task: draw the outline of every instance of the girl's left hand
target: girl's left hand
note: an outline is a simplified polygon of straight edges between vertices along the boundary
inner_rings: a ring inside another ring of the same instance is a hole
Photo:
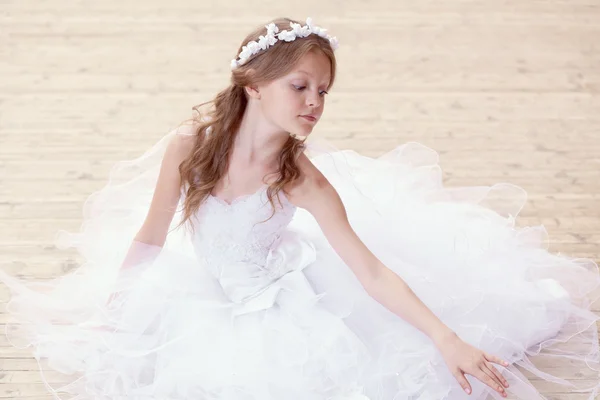
[[[505,398],[507,395],[503,387],[509,387],[509,384],[499,371],[491,364],[494,363],[507,367],[509,364],[505,361],[497,357],[488,354],[462,341],[455,333],[444,338],[438,345],[438,347],[449,369],[466,393],[470,394],[472,389],[464,374],[472,375],[499,393]]]

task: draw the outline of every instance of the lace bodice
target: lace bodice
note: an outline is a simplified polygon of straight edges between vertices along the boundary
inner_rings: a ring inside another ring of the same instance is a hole
[[[278,193],[280,201],[275,198],[275,214],[268,198],[266,185],[255,193],[238,198],[230,204],[212,195],[208,197],[193,218],[195,233],[192,242],[198,257],[220,284],[225,294],[234,304],[238,304],[237,313],[266,308],[275,301],[278,292],[286,285],[296,286],[303,279],[300,271],[315,260],[315,249],[312,244],[287,228],[296,211],[296,207],[289,201],[283,192]]]
[[[193,240],[198,255],[210,265],[215,266],[219,264],[242,261],[261,265],[265,263],[269,251],[277,242],[283,229],[289,224],[297,208],[290,203],[282,192],[278,193],[282,205],[275,199],[276,213],[271,217],[273,209],[267,198],[267,187],[266,185],[253,194],[237,198],[230,204],[217,197],[210,195],[201,207],[195,217],[196,234]]]
[[[267,196],[267,187],[266,185],[253,194],[240,197],[230,203],[211,195],[207,198],[194,217],[195,234],[192,240],[195,251],[211,272],[224,286],[234,276],[236,281],[257,279],[259,274],[262,281],[275,279],[285,273],[284,259],[276,260],[273,251],[280,243],[282,234],[294,215],[296,208],[281,191],[278,195],[281,203],[275,197],[275,214],[271,217],[273,210]]]

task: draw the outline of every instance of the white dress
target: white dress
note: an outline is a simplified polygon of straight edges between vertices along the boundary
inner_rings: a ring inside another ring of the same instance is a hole
[[[131,400],[442,400],[502,398],[497,393],[468,374],[474,392],[469,397],[459,386],[430,339],[368,296],[353,274],[331,248],[311,215],[291,204],[281,192],[274,215],[267,199],[267,187],[229,203],[210,195],[192,219],[195,230],[173,229],[163,249],[139,244],[139,257],[133,265],[120,271],[120,265],[147,210],[165,146],[175,133],[171,132],[142,157],[116,166],[107,187],[91,196],[85,207],[85,222],[80,233],[60,233],[57,244],[77,247],[87,262],[72,273],[46,283],[22,282],[0,271],[0,278],[14,293],[7,308],[16,319],[6,332],[14,346],[30,346],[41,367],[65,373],[65,384],[53,384],[40,369],[49,391],[58,399]],[[436,152],[416,143],[408,143],[375,160],[350,151],[317,151],[311,159],[337,189],[347,209],[351,225],[376,256],[401,277],[438,317],[468,343],[511,362],[509,367],[496,366],[510,382],[509,395],[522,400],[546,399],[530,383],[531,376],[557,384],[555,391],[581,391],[593,399],[599,392],[598,315],[590,311],[589,297],[600,285],[599,271],[594,261],[551,254],[545,247],[544,227],[517,228],[514,221],[526,198],[523,190],[507,183],[483,187],[443,188]],[[583,372],[586,379],[560,375],[565,371]],[[107,305],[109,293],[120,291],[121,295]]]

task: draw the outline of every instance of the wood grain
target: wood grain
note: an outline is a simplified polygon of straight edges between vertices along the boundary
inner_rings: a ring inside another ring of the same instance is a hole
[[[81,206],[88,195],[103,186],[113,162],[138,156],[178,122],[188,117],[192,106],[209,99],[228,82],[229,62],[246,32],[275,16],[312,17],[340,38],[338,81],[328,97],[326,114],[315,132],[340,147],[355,149],[373,157],[407,141],[418,141],[438,151],[447,186],[483,185],[506,181],[523,187],[530,197],[518,221],[519,226],[544,225],[549,233],[549,250],[575,257],[598,259],[600,238],[600,3],[596,0],[471,1],[352,0],[284,2],[270,0],[242,2],[105,0],[101,2],[47,0],[0,0],[0,266],[8,272],[33,279],[50,279],[77,267],[81,261],[76,254],[56,249],[52,244],[57,229],[77,230],[81,221]],[[39,377],[37,364],[26,350],[12,349],[3,337],[0,342],[0,398],[49,399]],[[588,398],[535,379],[534,384],[551,400],[580,400]],[[558,374],[592,382],[599,376],[566,365]],[[0,300],[7,301],[8,293],[2,286]],[[0,312],[0,324],[6,323],[6,315]],[[50,380],[61,381],[49,371]]]

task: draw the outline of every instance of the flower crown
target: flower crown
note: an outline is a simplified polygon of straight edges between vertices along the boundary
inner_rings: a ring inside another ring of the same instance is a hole
[[[246,63],[250,57],[272,46],[279,40],[290,42],[300,38],[308,37],[311,34],[315,34],[328,40],[331,46],[334,51],[338,48],[339,44],[338,39],[326,34],[327,30],[319,27],[312,24],[312,18],[308,17],[304,26],[290,21],[291,30],[284,30],[280,32],[278,27],[273,23],[266,25],[267,33],[259,37],[258,41],[251,41],[242,47],[242,51],[239,53],[238,58],[231,61],[231,68],[234,69]]]

